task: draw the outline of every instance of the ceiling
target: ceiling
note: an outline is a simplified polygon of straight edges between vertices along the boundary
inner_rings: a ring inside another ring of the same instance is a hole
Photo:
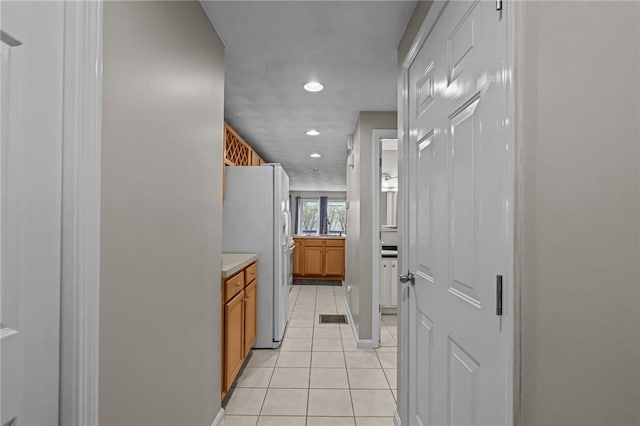
[[[396,49],[415,5],[415,1],[202,1],[203,6],[226,47],[225,118],[252,146],[267,161],[281,163],[289,175],[291,190],[346,190],[347,137],[353,132],[359,111],[395,111],[397,67]],[[312,79],[325,85],[323,92],[310,93],[303,90],[303,84]],[[317,136],[306,136],[305,131],[314,128],[321,133]],[[322,158],[316,159],[308,157],[313,152],[321,153]]]

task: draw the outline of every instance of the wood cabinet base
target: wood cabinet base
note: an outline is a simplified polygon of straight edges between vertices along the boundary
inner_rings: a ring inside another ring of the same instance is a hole
[[[295,275],[293,276],[294,280],[314,280],[335,281],[340,281],[344,280],[344,276],[335,276],[315,275]]]
[[[226,397],[227,393],[232,386],[255,342],[257,337],[257,263],[254,262],[243,270],[231,277],[223,280],[222,285],[223,304],[222,309],[222,400]]]
[[[345,240],[333,238],[294,238],[295,242],[294,255],[293,275],[294,279],[340,280],[344,280],[345,268]]]

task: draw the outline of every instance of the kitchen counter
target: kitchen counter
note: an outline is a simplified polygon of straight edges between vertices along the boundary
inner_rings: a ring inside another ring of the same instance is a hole
[[[298,239],[344,239],[347,237],[345,236],[324,235],[294,235],[293,238]]]
[[[223,253],[222,270],[222,277],[225,278],[229,277],[233,275],[258,259],[258,255],[255,253]]]

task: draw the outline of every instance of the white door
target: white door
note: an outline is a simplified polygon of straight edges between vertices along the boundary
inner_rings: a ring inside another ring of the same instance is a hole
[[[496,3],[485,1],[474,2],[452,1],[447,3],[435,3],[427,20],[437,19],[409,69],[409,265],[416,278],[414,284],[409,286],[409,425],[506,425],[511,423],[511,331],[512,313],[505,309],[502,316],[497,315],[497,280],[502,275],[505,294],[510,285],[512,263],[509,247],[512,241],[510,185],[508,181],[511,149],[507,129],[506,19],[496,9]]]
[[[63,46],[64,5],[60,2],[1,2],[1,85],[0,202],[0,281],[1,295],[0,316],[1,323],[0,424],[16,426],[50,426],[58,424],[59,388],[61,197]]]

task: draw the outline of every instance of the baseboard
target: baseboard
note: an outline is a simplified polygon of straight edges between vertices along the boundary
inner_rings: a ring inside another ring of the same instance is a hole
[[[213,421],[212,425],[210,426],[221,426],[223,425],[224,417],[224,409],[221,407],[218,412],[216,416]]]
[[[395,426],[401,426],[401,420],[397,410],[398,409],[394,410],[394,414],[393,419],[394,417],[394,422]]]
[[[349,322],[351,326],[352,333],[357,347],[361,349],[373,349],[378,347],[378,345],[374,343],[373,339],[360,339],[357,332],[351,311],[350,312],[350,307],[348,303],[346,294],[344,300],[346,312]]]

